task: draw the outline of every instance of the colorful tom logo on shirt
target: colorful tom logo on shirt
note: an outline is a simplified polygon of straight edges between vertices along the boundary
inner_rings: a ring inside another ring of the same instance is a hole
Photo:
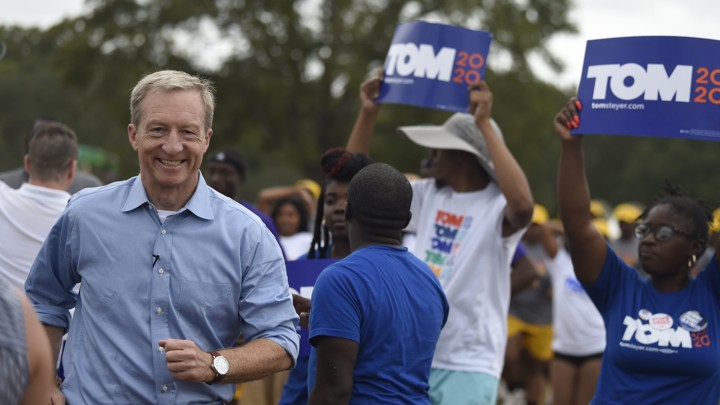
[[[491,33],[442,24],[436,24],[420,21],[415,21],[398,25],[384,64],[384,79],[381,85],[377,102],[406,104],[457,112],[467,112],[469,101],[467,91],[468,85],[482,79],[485,73],[487,57],[491,40]]]
[[[426,250],[424,260],[435,274],[442,279],[447,279],[452,275],[453,261],[453,254],[461,247],[462,243],[466,236],[468,228],[472,225],[472,217],[468,216],[458,215],[440,210],[437,211],[434,227],[434,234],[431,240],[431,249]]]

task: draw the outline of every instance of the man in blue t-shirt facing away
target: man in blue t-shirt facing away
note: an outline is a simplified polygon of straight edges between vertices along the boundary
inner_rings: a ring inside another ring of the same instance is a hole
[[[309,404],[340,403],[376,403],[430,404],[428,383],[431,364],[439,334],[447,319],[449,306],[438,280],[426,264],[410,253],[401,245],[402,229],[409,223],[412,189],[405,176],[389,165],[377,163],[363,168],[350,182],[346,210],[351,254],[322,272],[317,281],[313,293],[310,320],[310,342],[313,346],[312,356],[316,356],[317,372]]]

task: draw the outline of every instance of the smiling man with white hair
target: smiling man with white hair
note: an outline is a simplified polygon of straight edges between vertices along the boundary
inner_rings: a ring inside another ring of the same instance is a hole
[[[65,379],[60,388],[69,403],[217,403],[231,401],[235,383],[259,378],[292,367],[298,352],[297,319],[288,287],[282,254],[276,240],[255,214],[209,187],[199,171],[211,138],[214,100],[210,82],[178,71],[160,71],[144,77],[131,93],[131,122],[128,126],[129,142],[138,155],[140,176],[75,194],[41,249],[26,283],[26,290],[56,349],[63,331],[71,328],[63,359]],[[71,291],[76,282],[83,282],[78,296]],[[246,344],[233,348],[241,333]],[[69,308],[77,308],[70,324]],[[62,397],[56,391],[54,401]]]

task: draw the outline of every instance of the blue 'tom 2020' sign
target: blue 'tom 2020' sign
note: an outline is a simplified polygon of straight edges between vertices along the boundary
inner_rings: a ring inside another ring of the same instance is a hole
[[[398,25],[384,65],[384,79],[380,91],[378,102],[406,104],[458,112],[466,112],[468,107],[467,86],[484,77],[491,36],[488,32],[476,31],[453,26],[416,21]]]

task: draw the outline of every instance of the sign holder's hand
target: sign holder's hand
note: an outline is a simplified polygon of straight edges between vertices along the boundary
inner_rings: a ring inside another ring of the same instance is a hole
[[[380,85],[383,79],[383,72],[382,68],[377,68],[374,76],[366,80],[361,84],[359,94],[362,109],[375,112],[380,110],[381,106],[382,105],[374,101],[380,96]]]
[[[493,99],[493,95],[488,86],[487,83],[481,80],[473,83],[468,87],[470,103],[469,104],[469,112],[474,116],[476,124],[479,126],[483,123],[489,122],[491,117]]]
[[[578,128],[580,124],[580,120],[579,113],[582,108],[582,104],[576,97],[572,97],[555,117],[554,125],[555,131],[563,142],[580,142],[582,136],[578,135],[571,135],[570,130]]]

